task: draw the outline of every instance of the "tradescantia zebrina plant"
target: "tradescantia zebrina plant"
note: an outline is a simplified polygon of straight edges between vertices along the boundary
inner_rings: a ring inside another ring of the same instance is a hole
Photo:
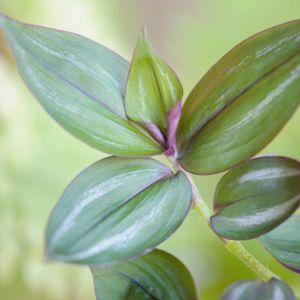
[[[154,248],[175,232],[186,217],[191,207],[207,220],[214,232],[221,237],[227,249],[249,266],[257,276],[256,280],[238,282],[227,289],[221,299],[240,300],[254,299],[275,300],[296,299],[291,289],[247,251],[238,240],[257,238],[276,259],[291,270],[300,272],[299,217],[296,212],[300,204],[300,162],[287,157],[275,156],[252,158],[272,140],[299,107],[300,99],[300,19],[268,29],[249,38],[230,51],[213,66],[194,88],[183,105],[183,89],[177,75],[153,50],[148,42],[146,32],[141,33],[131,64],[108,49],[90,40],[75,34],[21,23],[1,14],[0,25],[13,51],[21,76],[46,111],[63,127],[79,139],[100,150],[114,155],[94,163],[75,178],[65,190],[50,217],[46,232],[46,246],[48,259],[89,265],[93,274],[97,299],[180,299],[192,300],[197,298],[194,282],[189,272],[183,264],[171,255]],[[212,174],[228,170],[217,185],[214,201],[214,212],[210,212],[193,182],[190,173],[201,175]],[[167,165],[149,157],[162,154],[170,160]]]

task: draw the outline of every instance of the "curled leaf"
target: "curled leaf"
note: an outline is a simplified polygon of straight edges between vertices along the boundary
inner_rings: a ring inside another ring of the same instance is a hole
[[[165,134],[167,130],[167,114],[177,103],[182,98],[183,90],[180,82],[173,70],[154,53],[150,46],[146,36],[145,30],[140,36],[132,61],[126,88],[125,105],[127,115],[133,120],[145,124],[155,124]]]

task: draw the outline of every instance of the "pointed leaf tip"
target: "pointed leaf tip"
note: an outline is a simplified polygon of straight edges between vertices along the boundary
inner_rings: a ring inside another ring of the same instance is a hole
[[[148,47],[150,46],[150,42],[148,38],[148,30],[146,26],[144,26],[140,35],[139,40],[145,42]]]
[[[151,137],[128,120],[125,113],[123,102],[123,98],[129,66],[128,62],[112,51],[97,43],[82,36],[68,32],[56,30],[49,28],[25,24],[1,15],[1,23],[5,22],[5,32],[6,38],[11,47],[21,75],[28,87],[43,107],[58,123],[76,137],[93,147],[107,153],[130,156],[147,156],[162,153],[164,149]]]
[[[126,112],[129,118],[135,121],[143,124],[148,123],[153,123],[165,133],[167,130],[167,112],[178,103],[182,98],[183,90],[180,82],[173,70],[159,57],[155,53],[152,49],[149,41],[147,37],[147,30],[144,28],[140,36],[132,59],[131,66],[127,82],[125,100],[125,106]]]

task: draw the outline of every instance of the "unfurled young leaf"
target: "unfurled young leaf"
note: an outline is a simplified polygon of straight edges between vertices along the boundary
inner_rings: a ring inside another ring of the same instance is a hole
[[[300,273],[300,215],[295,215],[275,229],[267,234],[259,238],[259,240],[270,253],[280,262],[285,266],[291,270],[295,272]]]
[[[164,134],[167,130],[167,113],[181,100],[183,92],[181,84],[174,71],[154,53],[150,46],[146,36],[145,30],[140,37],[135,51],[133,57],[126,89],[125,106],[127,114],[132,120],[142,123],[147,127],[152,125],[154,125],[161,129]]]
[[[240,281],[232,285],[226,290],[220,300],[296,300],[295,296],[293,292],[289,286],[284,282],[274,278],[269,281],[265,283],[265,282],[257,280],[250,280]]]
[[[185,219],[191,204],[191,189],[189,181],[183,173],[172,174],[170,170],[159,162],[151,159],[126,158],[110,157],[93,164],[74,179],[65,191],[51,215],[47,229],[47,251],[50,259],[61,260],[69,262],[92,264],[105,264],[125,260],[145,253],[169,237]]]
[[[177,259],[173,256],[161,250],[155,250],[146,255],[130,261],[105,268],[97,266],[92,266],[91,269],[94,279],[94,283],[96,294],[98,300],[146,300],[150,299],[163,300],[196,300],[197,298],[195,286],[191,275],[185,266]]]
[[[231,170],[223,176],[216,189],[214,201],[214,208],[216,213],[211,219],[211,225],[218,235],[229,239],[238,240],[250,239],[261,235],[271,230],[287,219],[300,205],[300,162],[284,157],[261,157],[249,161]]]
[[[253,36],[235,47],[210,69],[206,75],[201,79],[192,92],[184,105],[177,135],[181,155],[180,162],[185,169],[193,173],[202,174],[210,174],[225,170],[254,155],[267,145],[285,124],[299,106],[300,100],[300,19],[264,31]]]
[[[129,66],[128,62],[110,50],[90,40],[75,34],[37,26],[27,25],[6,17],[2,16],[1,20],[3,29],[6,37],[13,50],[21,75],[31,91],[49,114],[62,126],[81,140],[96,148],[105,152],[130,156],[143,156],[157,154],[163,151],[162,147],[150,137],[127,120],[124,109],[123,98]]]

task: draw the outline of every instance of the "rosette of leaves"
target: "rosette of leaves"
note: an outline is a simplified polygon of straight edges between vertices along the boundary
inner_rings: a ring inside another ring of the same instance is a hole
[[[1,14],[0,25],[12,50],[22,78],[46,111],[63,127],[86,144],[113,155],[93,164],[76,177],[65,190],[50,217],[46,232],[46,245],[48,257],[53,260],[90,265],[94,278],[96,294],[99,299],[196,299],[195,287],[190,273],[176,258],[154,248],[172,235],[186,217],[191,207],[193,194],[188,173],[203,175],[227,171],[217,186],[214,201],[214,214],[211,218],[211,227],[224,241],[252,239],[264,235],[259,239],[273,255],[291,269],[299,270],[299,249],[298,218],[284,223],[297,209],[300,203],[300,161],[280,156],[252,158],[274,138],[295,112],[300,102],[300,20],[290,22],[263,31],[242,42],[230,51],[209,70],[194,88],[183,105],[183,90],[177,75],[151,48],[145,30],[141,35],[130,63],[107,48],[77,34],[21,23]],[[293,294],[285,284],[275,278],[266,284],[258,281],[239,283],[228,290],[222,299],[276,299],[276,291],[288,300],[293,299]],[[149,156],[160,155],[168,157],[173,164],[171,168]]]

